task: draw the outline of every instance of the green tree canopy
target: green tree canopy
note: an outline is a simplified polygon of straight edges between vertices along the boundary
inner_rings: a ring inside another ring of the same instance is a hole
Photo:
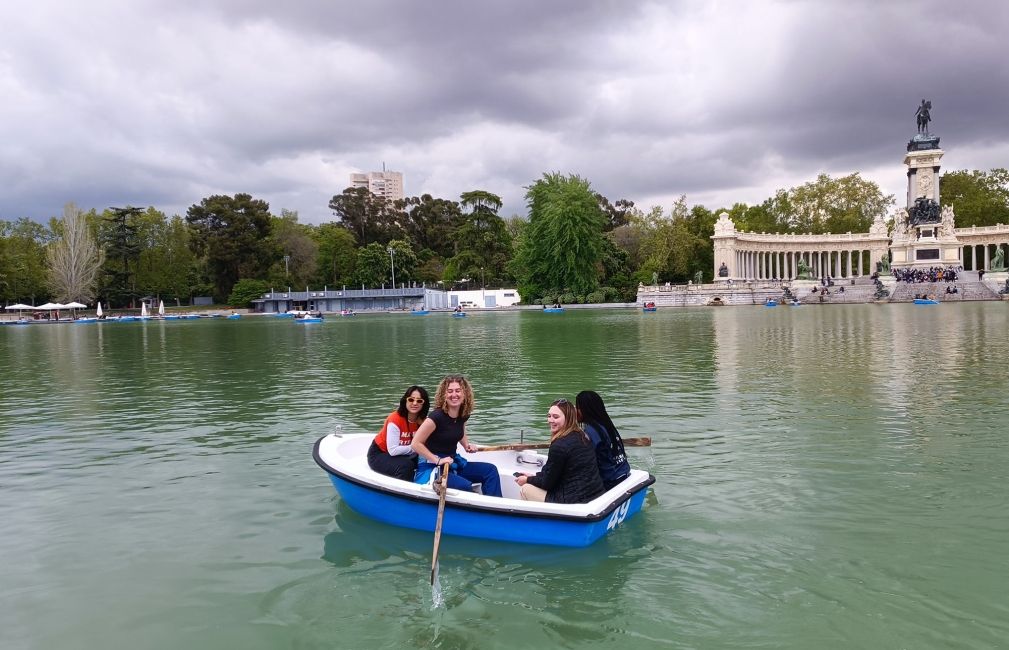
[[[457,252],[446,264],[444,281],[452,282],[465,278],[478,280],[483,284],[500,285],[509,279],[508,265],[512,256],[512,241],[506,223],[496,214],[503,203],[499,196],[486,191],[471,191],[461,194],[461,204],[467,210],[454,234]]]
[[[357,255],[356,243],[352,232],[336,223],[325,223],[312,230],[312,235],[318,248],[317,265],[317,280],[325,285],[336,286],[353,283],[353,278]]]
[[[204,259],[208,276],[213,284],[216,298],[222,300],[229,296],[232,288],[239,278],[261,278],[276,259],[276,252],[269,237],[271,224],[269,206],[265,201],[254,199],[248,194],[239,193],[231,197],[224,195],[213,195],[188,208],[186,219],[192,230],[190,242],[193,252]]]
[[[986,226],[1000,224],[1009,224],[1009,172],[1004,168],[995,168],[987,172],[975,170],[971,171],[953,171],[944,173],[940,179],[940,198],[942,203],[953,207],[957,227]]]
[[[512,268],[518,280],[518,289],[524,300],[531,301],[548,293],[569,291],[577,295],[587,294],[598,286],[598,265],[602,257],[604,220],[597,198],[588,181],[575,175],[564,176],[558,173],[546,174],[529,187],[526,196],[529,209],[529,223],[523,230]]]
[[[384,244],[395,238],[402,238],[405,234],[400,221],[403,217],[387,199],[373,194],[366,188],[361,187],[355,188],[351,187],[345,189],[342,194],[336,195],[331,199],[329,206],[339,220],[340,225],[352,232],[360,245],[365,246],[373,242]]]

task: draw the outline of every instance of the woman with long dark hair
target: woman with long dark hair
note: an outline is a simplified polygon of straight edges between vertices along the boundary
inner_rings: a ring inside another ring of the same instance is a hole
[[[414,385],[408,388],[401,398],[398,409],[389,415],[369,448],[367,455],[369,467],[378,473],[408,481],[413,481],[417,463],[417,456],[411,445],[416,432],[427,417],[430,406],[428,393],[422,386]]]
[[[591,441],[594,449],[600,473],[606,490],[610,489],[625,479],[630,474],[630,467],[627,461],[622,439],[606,410],[603,400],[596,392],[587,390],[579,393],[576,398],[576,405],[578,412],[578,418]]]

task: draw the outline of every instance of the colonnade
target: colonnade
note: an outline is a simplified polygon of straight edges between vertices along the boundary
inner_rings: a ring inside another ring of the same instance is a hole
[[[735,266],[737,278],[746,280],[797,279],[799,259],[805,261],[813,277],[852,278],[871,274],[874,269],[871,268],[872,255],[870,249],[847,249],[841,250],[756,251],[735,250]]]
[[[979,270],[990,270],[991,262],[995,255],[997,249],[1002,248],[1006,267],[1009,266],[1009,242],[995,243],[969,244],[963,247],[963,264],[964,270],[976,271]]]

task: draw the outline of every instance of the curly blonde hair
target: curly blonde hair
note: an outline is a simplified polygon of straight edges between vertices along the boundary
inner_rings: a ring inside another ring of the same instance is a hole
[[[460,407],[460,417],[467,417],[472,413],[475,403],[472,388],[466,377],[462,375],[448,375],[442,379],[437,388],[434,400],[434,407],[444,411],[446,394],[447,389],[451,383],[458,383],[462,389],[463,397]]]

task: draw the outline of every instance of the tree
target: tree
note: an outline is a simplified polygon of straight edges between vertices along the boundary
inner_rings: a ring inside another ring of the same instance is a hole
[[[601,194],[597,193],[596,197],[605,220],[604,231],[609,232],[624,225],[628,224],[631,216],[635,211],[634,202],[626,199],[621,199],[612,204],[606,197]]]
[[[87,303],[95,298],[94,292],[103,260],[101,252],[96,243],[80,210],[71,202],[64,207],[60,239],[50,244],[47,253],[50,275],[50,286],[57,300],[66,302],[77,301]]]
[[[461,194],[461,205],[468,209],[454,233],[457,252],[446,264],[444,280],[449,283],[465,277],[473,279],[479,278],[483,284],[489,279],[491,284],[501,284],[509,278],[508,265],[512,256],[512,242],[505,222],[496,214],[502,203],[501,198],[490,192],[478,190]]]
[[[404,225],[405,234],[421,250],[432,250],[438,257],[447,258],[457,253],[453,233],[462,223],[462,213],[457,202],[433,197],[427,193],[419,197],[411,197],[396,203],[405,216]]]
[[[604,219],[597,199],[588,181],[573,174],[565,177],[558,173],[546,174],[529,187],[526,196],[529,209],[529,222],[522,233],[520,244],[511,266],[518,280],[518,289],[523,298],[531,301],[542,296],[547,292],[569,291],[582,296],[598,286],[598,264],[602,256]]]
[[[110,208],[103,214],[99,223],[99,239],[105,255],[104,281],[101,293],[114,304],[119,305],[131,304],[138,293],[135,281],[136,264],[144,247],[139,234],[138,217],[144,212],[140,207],[129,207],[123,208]]]
[[[391,272],[389,256],[384,245],[373,242],[366,246],[359,248],[357,252],[357,258],[355,268],[354,283],[368,287],[377,287],[383,284],[388,284]]]
[[[317,263],[317,277],[320,284],[336,286],[353,282],[353,277],[357,254],[356,244],[353,233],[335,223],[324,223],[314,229],[311,234],[315,241],[318,248]]]
[[[401,286],[415,278],[418,265],[418,258],[412,247],[410,242],[405,240],[395,240],[390,241],[386,249],[388,256],[388,248],[393,250],[392,255],[393,259],[389,260],[389,276],[388,281],[391,287],[393,281],[392,274],[392,264],[395,264],[395,278],[397,286]]]
[[[699,270],[706,273],[710,272],[712,244],[708,234],[701,234],[710,213],[700,205],[688,210],[685,196],[681,196],[673,206],[667,217],[658,205],[643,219],[645,234],[642,244],[641,253],[645,259],[638,272],[636,280],[650,283],[652,273],[657,273],[661,281],[687,282]],[[710,268],[704,268],[703,263],[708,263]]]
[[[837,179],[821,173],[816,180],[788,190],[779,190],[765,205],[775,225],[769,232],[807,232],[817,234],[828,233],[867,232],[877,216],[884,218],[895,203],[894,195],[884,195],[876,183],[862,179],[857,172]]]
[[[263,294],[267,293],[270,288],[269,284],[264,280],[242,279],[236,282],[228,299],[228,304],[237,307],[246,307],[254,300],[260,298]]]
[[[269,239],[270,229],[269,205],[265,201],[254,199],[248,194],[239,193],[231,197],[224,195],[216,195],[203,199],[200,204],[194,204],[187,210],[186,221],[192,229],[190,245],[194,253],[203,258],[208,276],[214,287],[215,297],[219,300],[225,299],[239,278],[261,278],[277,258],[277,254]]]
[[[0,257],[0,298],[13,302],[22,302],[27,301],[34,304],[37,297],[48,295],[48,273],[46,245],[55,239],[54,233],[41,224],[26,218],[21,218],[13,222],[0,221],[0,237],[5,243],[6,250]]]
[[[316,276],[318,252],[318,245],[311,235],[311,227],[298,223],[298,213],[293,211],[283,210],[280,217],[271,217],[271,243],[276,252],[276,262],[270,270],[270,278],[275,284],[298,286],[305,286]]]
[[[367,188],[360,187],[356,188],[351,187],[345,189],[342,194],[335,195],[328,205],[337,217],[340,224],[354,234],[361,247],[374,242],[384,244],[392,239],[403,237],[405,233],[398,219],[402,216],[386,198],[372,194]]]
[[[971,171],[953,171],[944,173],[940,180],[940,195],[942,203],[953,206],[957,227],[984,226],[1000,224],[1009,224],[1009,172],[1004,168],[995,168],[987,172],[975,170]]]

